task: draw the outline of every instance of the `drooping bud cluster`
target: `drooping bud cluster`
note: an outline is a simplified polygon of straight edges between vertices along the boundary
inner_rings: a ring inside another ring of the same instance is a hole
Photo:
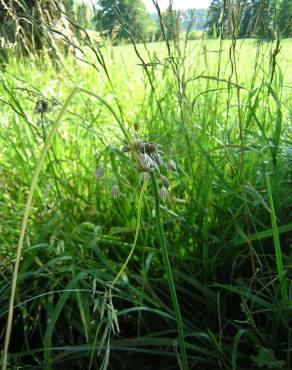
[[[149,172],[157,170],[160,175],[161,187],[160,194],[161,200],[166,201],[169,197],[170,193],[169,192],[170,185],[169,181],[167,177],[161,174],[160,167],[164,163],[161,157],[160,151],[158,149],[158,145],[154,142],[146,140],[141,140],[138,131],[139,133],[140,126],[139,122],[135,122],[134,125],[135,137],[132,142],[128,142],[124,143],[121,149],[121,153],[127,153],[131,152],[134,159],[137,165],[138,171],[142,173],[143,183],[149,179]],[[112,188],[110,194],[113,199],[117,199],[121,194],[119,187],[116,183]],[[167,171],[176,172],[177,170],[176,164],[174,160],[170,159],[166,164]],[[104,176],[104,168],[100,165],[95,171],[95,175],[98,180],[101,180]]]
[[[123,145],[122,149],[122,153],[130,152],[132,149],[136,153],[139,160],[138,169],[142,172],[148,172],[154,169],[162,164],[162,159],[159,152],[156,143],[152,142],[146,140],[142,141],[138,138],[136,138],[131,146],[127,143]]]

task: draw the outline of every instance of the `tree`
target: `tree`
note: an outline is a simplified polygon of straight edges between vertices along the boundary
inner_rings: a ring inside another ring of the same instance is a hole
[[[277,16],[277,0],[231,0],[227,1],[219,0],[212,0],[209,10],[209,14],[207,22],[208,31],[208,35],[218,37],[220,33],[222,37],[230,37],[230,31],[232,28],[230,24],[230,19],[234,22],[233,27],[235,26],[237,30],[236,37],[252,37],[256,36],[265,39],[269,39],[273,36],[274,26]],[[292,0],[281,0],[289,3],[289,7]],[[232,18],[230,16],[232,11]]]
[[[96,23],[96,28],[102,33],[107,33],[112,40],[117,39],[128,39],[129,37],[127,30],[131,33],[134,38],[139,39],[139,36],[146,37],[152,26],[152,22],[149,15],[146,11],[146,8],[142,0],[99,0],[98,4],[100,8],[97,12],[94,18],[94,22]]]
[[[208,32],[209,36],[212,36],[216,38],[219,36],[223,27],[224,22],[227,18],[226,9],[224,9],[224,4],[222,0],[212,0],[212,1],[208,10],[208,14],[207,18],[206,27],[208,28]]]
[[[276,0],[252,0],[252,33],[256,36],[265,39],[270,39],[273,35],[274,27],[274,23],[276,16],[276,3],[275,5]]]
[[[179,33],[181,32],[182,24],[182,19],[179,11],[174,10],[170,5],[162,14],[162,19],[165,30],[165,35],[168,40],[179,40]]]
[[[290,0],[282,0],[280,4],[279,14],[278,19],[278,26],[280,31],[284,37],[292,37],[292,1]]]
[[[247,37],[249,37],[251,33],[252,21],[252,11],[253,9],[252,4],[250,0],[243,0],[240,5],[239,24],[238,35],[236,35],[240,38]]]

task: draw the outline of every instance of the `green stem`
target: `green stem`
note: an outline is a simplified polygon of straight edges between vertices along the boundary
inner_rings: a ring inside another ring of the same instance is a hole
[[[137,218],[137,223],[135,235],[133,244],[129,254],[125,262],[118,273],[111,285],[111,289],[113,288],[116,283],[120,278],[127,266],[132,257],[133,254],[136,247],[137,242],[141,224],[141,214],[143,197],[147,186],[148,181],[146,179],[143,184],[140,194],[138,207]]]
[[[174,282],[171,268],[165,236],[161,219],[160,214],[160,204],[159,197],[158,188],[154,172],[150,173],[153,191],[155,203],[155,207],[156,225],[159,236],[163,258],[165,270],[170,291],[174,310],[177,323],[178,335],[178,341],[180,350],[180,354],[182,362],[182,370],[188,370],[188,366],[187,357],[184,338],[184,331],[183,326],[182,319],[179,306]]]
[[[17,280],[23,245],[26,230],[28,219],[30,209],[40,172],[47,153],[51,145],[52,141],[70,102],[76,93],[78,89],[74,88],[63,106],[58,116],[53,124],[50,132],[46,142],[36,165],[31,184],[26,204],[22,222],[20,235],[18,243],[15,262],[13,274],[9,308],[5,338],[3,355],[2,370],[7,370],[8,354],[8,350],[11,336],[13,317],[14,302],[16,290]]]
[[[108,108],[115,118],[126,139],[129,141],[129,137],[124,126],[122,121],[114,110],[104,99],[90,91],[79,87],[74,87],[53,124],[50,131],[46,142],[36,165],[32,179],[21,225],[21,230],[18,243],[14,268],[13,273],[11,291],[7,323],[4,345],[2,364],[2,370],[6,370],[8,362],[8,352],[12,329],[13,316],[14,304],[17,282],[18,273],[19,269],[24,240],[28,219],[30,209],[41,169],[48,151],[65,113],[71,101],[77,92],[82,92],[93,96]]]
[[[275,212],[273,199],[271,186],[270,183],[269,177],[267,174],[266,177],[268,191],[270,210],[271,221],[272,225],[274,241],[275,252],[276,256],[276,261],[278,273],[279,280],[281,289],[282,297],[283,302],[286,303],[289,301],[289,296],[287,287],[286,283],[282,252],[281,247],[279,235],[279,230],[278,230],[276,214]]]

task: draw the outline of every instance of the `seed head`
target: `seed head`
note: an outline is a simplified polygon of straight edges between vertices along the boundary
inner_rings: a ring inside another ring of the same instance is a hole
[[[168,189],[169,187],[169,179],[168,181],[167,177],[162,175],[161,178],[161,184]]]
[[[162,187],[160,191],[160,196],[163,201],[166,201],[169,197],[169,192],[165,186],[162,186]]]
[[[174,160],[170,159],[167,164],[167,167],[169,171],[176,172],[177,170],[176,164]]]
[[[113,199],[116,199],[120,197],[121,195],[119,187],[120,186],[116,184],[114,185],[113,186],[111,190],[111,193],[110,194]]]
[[[97,179],[100,180],[104,177],[104,168],[101,166],[97,167],[97,168],[94,173]]]

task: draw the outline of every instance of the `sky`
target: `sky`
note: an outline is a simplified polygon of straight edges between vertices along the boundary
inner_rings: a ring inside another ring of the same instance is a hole
[[[173,6],[175,9],[179,9],[184,10],[182,9],[199,8],[208,8],[209,4],[210,4],[211,0],[173,0]],[[156,10],[155,9],[153,5],[152,0],[143,0],[145,4],[148,11],[150,12],[154,12]],[[158,0],[158,3],[161,8],[161,9],[165,9],[169,4],[169,0]]]

